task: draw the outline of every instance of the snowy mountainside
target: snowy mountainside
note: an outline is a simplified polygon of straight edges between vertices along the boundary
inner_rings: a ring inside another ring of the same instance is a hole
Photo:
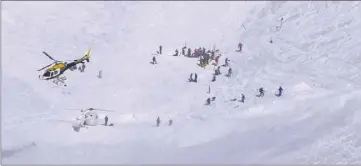
[[[253,9],[251,2],[55,2],[36,2],[30,6],[17,2],[5,2],[2,13],[3,82],[2,115],[3,162],[8,163],[63,164],[80,163],[94,164],[101,163],[117,164],[122,163],[140,164],[149,163],[227,163],[250,164],[289,163],[360,163],[359,127],[360,117],[358,106],[360,99],[358,68],[359,48],[358,30],[360,13],[359,2],[273,2],[261,3]],[[50,83],[37,80],[39,65],[50,63],[40,52],[45,49],[60,58],[69,59],[81,57],[88,47],[92,48],[92,58],[84,72],[67,72],[67,87],[55,87]],[[203,69],[196,65],[197,59],[171,56],[176,48],[180,51],[185,42],[192,48],[205,47],[210,50],[214,44],[221,52],[220,65],[228,57],[234,74],[231,78],[224,77],[228,68],[222,67],[216,82],[211,82],[213,69],[211,65]],[[117,112],[100,113],[102,117],[108,115],[114,127],[97,126],[85,128],[78,132],[71,130],[71,122],[80,111],[65,111],[66,108],[81,108],[85,107],[112,109]],[[161,43],[165,54],[156,56],[159,63],[155,65],[148,64]],[[198,73],[198,82],[190,84],[187,80],[191,72]],[[231,102],[232,98],[239,98],[242,93],[246,96],[245,103]],[[210,106],[203,105],[207,96],[217,96]],[[265,98],[255,97],[259,87],[265,88]],[[284,95],[278,98],[274,95],[281,84],[284,89]],[[244,44],[242,52],[235,52],[239,40]],[[101,80],[95,76],[101,68],[105,74]],[[157,115],[161,118],[161,127],[154,127]],[[30,11],[28,18],[20,15],[20,10]],[[169,117],[175,122],[171,127],[166,124]],[[276,28],[282,17],[283,23],[281,28]],[[212,92],[207,95],[209,85]],[[66,26],[69,33],[63,33]],[[17,106],[16,101],[25,104]],[[67,13],[61,12],[66,7]],[[45,26],[44,20],[50,21]]]

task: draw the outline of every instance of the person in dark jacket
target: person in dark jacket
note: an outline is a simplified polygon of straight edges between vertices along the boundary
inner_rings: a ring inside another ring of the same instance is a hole
[[[245,95],[243,94],[242,93],[240,102],[244,103],[245,99]]]
[[[216,81],[216,76],[214,74],[213,77],[211,81],[214,82]]]
[[[210,105],[211,99],[212,98],[207,98],[205,106],[206,105]]]
[[[194,82],[198,83],[197,82],[197,73],[195,73],[195,77]]]
[[[185,56],[185,54],[186,56],[185,51],[187,47],[185,45],[182,49],[182,55]]]
[[[190,57],[191,57],[191,48],[188,48],[187,56]]]
[[[171,126],[173,122],[172,119],[169,119],[169,121],[168,125]]]
[[[160,44],[159,49],[159,54],[162,54],[162,46]]]
[[[264,95],[264,89],[261,87],[259,90],[260,93],[258,97],[263,97]]]
[[[238,45],[239,50],[237,51],[241,52],[243,47],[243,44],[240,42]]]
[[[279,93],[275,95],[278,97],[280,97],[282,94],[283,90],[284,89],[280,86],[278,90],[279,92]]]
[[[172,56],[178,56],[179,51],[178,50],[177,48],[175,51],[175,54]]]
[[[160,118],[158,117],[156,121],[157,125],[158,128],[160,124]]]
[[[108,118],[109,117],[105,116],[105,126],[107,126],[108,122]]]
[[[156,57],[154,55],[152,59],[152,64],[157,64]]]

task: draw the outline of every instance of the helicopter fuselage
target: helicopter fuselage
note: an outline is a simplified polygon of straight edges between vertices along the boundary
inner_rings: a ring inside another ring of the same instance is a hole
[[[80,59],[74,60],[74,61],[70,63],[57,61],[48,54],[46,52],[42,52],[52,60],[56,61],[56,63],[54,65],[47,69],[45,71],[42,75],[39,75],[39,78],[43,80],[48,80],[56,78],[63,74],[65,71],[69,69],[73,71],[74,70],[76,69],[76,65],[80,63],[85,63],[82,61],[86,61],[89,62],[90,50],[89,48],[85,56]],[[37,71],[39,71],[51,65],[49,65],[39,70]]]

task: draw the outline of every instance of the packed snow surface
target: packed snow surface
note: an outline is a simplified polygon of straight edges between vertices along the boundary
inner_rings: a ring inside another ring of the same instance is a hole
[[[342,2],[334,1],[284,2],[199,2],[130,2],[14,2],[2,2],[1,16],[2,38],[2,105],[2,162],[8,164],[118,164],[191,163],[288,164],[292,163],[345,164],[361,163],[361,115],[360,111],[361,95],[359,69],[361,62],[361,10],[359,1]],[[50,81],[38,80],[38,69],[53,62],[40,52],[45,51],[58,60],[73,60],[82,57],[88,48],[92,49],[90,63],[86,63],[85,72],[73,71],[65,72],[67,86],[57,86]],[[214,67],[210,64],[204,68],[199,67],[197,59],[173,55],[176,48],[180,51],[184,44],[191,48],[219,49],[222,55],[218,62],[221,66],[227,57],[233,70],[232,77],[225,77],[229,67],[221,67],[221,74],[215,82],[211,82]],[[90,107],[108,109],[115,112],[99,112],[100,118],[108,117],[113,126],[90,126],[77,132],[72,129],[72,124],[82,108]],[[198,73],[198,83],[187,82],[190,73]],[[256,97],[259,87],[264,87],[265,97]],[[241,94],[246,95],[245,103],[230,100],[234,98],[239,99]],[[280,85],[284,89],[282,97],[275,96]],[[210,105],[204,105],[206,98],[216,96]],[[163,55],[156,55],[159,45],[163,45]],[[239,41],[243,44],[242,52],[236,52]],[[155,65],[149,63],[155,55],[159,63]],[[98,70],[103,71],[103,78],[97,79]],[[156,119],[159,115],[161,122],[156,128]],[[168,126],[168,119],[173,119],[173,125]]]

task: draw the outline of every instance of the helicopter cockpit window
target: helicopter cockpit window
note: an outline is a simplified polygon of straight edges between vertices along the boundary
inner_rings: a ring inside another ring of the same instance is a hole
[[[48,77],[50,76],[50,71],[46,71],[43,76]]]
[[[58,74],[58,71],[56,69],[54,72],[54,75]]]
[[[52,77],[54,72],[52,72],[54,71],[50,72],[50,77]]]

